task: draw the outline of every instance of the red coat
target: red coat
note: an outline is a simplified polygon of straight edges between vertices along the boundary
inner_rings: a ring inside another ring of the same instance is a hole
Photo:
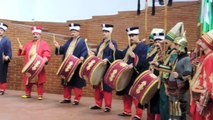
[[[198,79],[199,83],[199,86],[201,86],[205,88],[206,88],[209,93],[211,101],[212,99],[213,101],[213,51],[212,51],[207,54],[202,57],[204,57],[202,62],[201,65],[202,65],[201,67],[201,71]],[[195,101],[193,101],[191,108],[191,112],[193,116],[193,119],[196,120],[212,120],[213,116],[213,102],[209,102],[207,105],[207,110],[208,112],[206,116],[203,116],[199,115],[199,114],[196,109],[197,109],[197,107]]]
[[[42,40],[40,40],[37,46],[37,51],[36,49],[37,54],[41,56],[42,57],[46,57],[48,60],[49,61],[51,56],[50,49],[46,41]],[[24,65],[28,62],[29,54],[31,48],[33,44],[33,40],[32,40],[27,43],[25,45],[23,49],[24,50],[19,50],[18,55],[19,56],[24,56]],[[41,72],[38,75],[38,83],[44,83],[46,80],[46,76],[44,68],[43,68]],[[24,73],[24,82],[26,86],[27,84],[27,77]]]

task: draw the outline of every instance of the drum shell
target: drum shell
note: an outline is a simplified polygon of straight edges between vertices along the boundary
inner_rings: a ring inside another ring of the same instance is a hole
[[[106,72],[105,77],[104,75],[104,80],[107,85],[109,85],[109,86],[117,91],[121,91],[125,89],[130,81],[133,73],[133,69],[130,69],[126,63],[121,60],[117,60],[113,62],[110,66]]]
[[[141,105],[143,105],[149,102],[150,100],[156,92],[158,88],[157,89],[158,84],[158,80],[157,76],[154,75],[151,71],[147,70],[145,71],[138,76],[130,89],[129,94],[130,95],[134,97],[138,100]]]
[[[65,58],[58,70],[56,74],[57,75],[61,77],[62,79],[67,80],[68,83],[71,79],[76,69],[81,62],[81,60],[73,55],[71,54]]]
[[[45,65],[45,61],[40,55],[36,54],[31,57],[31,58],[23,68],[22,71],[22,73],[26,74],[28,77],[29,82],[31,80],[40,73],[44,66]]]

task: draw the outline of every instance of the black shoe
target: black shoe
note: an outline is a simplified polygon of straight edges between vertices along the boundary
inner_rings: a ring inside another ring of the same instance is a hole
[[[91,106],[90,109],[95,110],[100,110],[102,108],[96,105],[93,106]]]
[[[110,112],[112,110],[110,108],[106,108],[105,107],[104,112]]]
[[[132,120],[142,120],[136,117],[133,117]]]
[[[63,100],[59,103],[71,103],[71,100]]]
[[[126,113],[121,113],[119,114],[118,115],[118,116],[127,117],[131,117],[131,115]]]
[[[4,91],[0,91],[0,95],[4,95]]]
[[[74,105],[78,105],[80,103],[78,101],[74,101],[72,104]]]

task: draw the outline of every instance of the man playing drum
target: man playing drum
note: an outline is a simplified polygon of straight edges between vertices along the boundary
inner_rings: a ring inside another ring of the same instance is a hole
[[[24,65],[26,65],[34,55],[38,55],[42,57],[44,60],[46,64],[50,59],[51,55],[49,47],[46,41],[41,39],[41,35],[42,29],[40,26],[33,26],[32,28],[33,40],[30,40],[29,42],[24,45],[24,47],[20,44],[19,43],[19,48],[18,55],[20,56],[24,56]],[[33,84],[37,85],[38,99],[38,100],[42,100],[43,99],[44,85],[45,81],[46,83],[46,76],[44,68],[43,68],[39,74],[32,80],[28,80],[29,75],[28,77],[25,73],[24,76],[25,93],[26,94],[20,97],[25,98],[30,98],[31,96],[31,92]]]
[[[107,66],[108,67],[109,67],[109,63],[111,63],[113,62],[115,58],[114,57],[114,51],[109,48],[109,44],[112,43],[117,49],[117,45],[115,41],[111,39],[111,35],[113,30],[113,25],[109,24],[102,24],[103,38],[103,39],[97,48],[97,52],[95,54],[97,57],[103,59],[103,60]],[[90,107],[90,109],[95,110],[101,109],[102,105],[103,98],[105,102],[105,107],[104,112],[110,112],[111,108],[112,98],[112,88],[106,84],[102,79],[101,81],[97,86],[93,86],[95,90],[94,99],[95,97],[95,105]]]
[[[168,120],[169,118],[169,103],[168,94],[166,86],[167,86],[166,83],[169,79],[171,69],[174,64],[175,60],[177,56],[176,50],[174,42],[174,39],[182,34],[184,30],[183,22],[179,22],[166,34],[165,39],[161,42],[163,42],[163,54],[162,52],[163,56],[163,64],[160,63],[155,61],[150,64],[152,64],[154,65],[156,69],[162,71],[162,75],[161,73],[160,76],[159,76],[161,80],[159,81],[161,82],[160,89],[160,114],[161,120]],[[164,56],[165,49],[166,51],[165,55]]]
[[[161,42],[165,37],[164,33],[164,29],[158,28],[153,28],[150,35],[149,39],[153,40],[154,41],[152,45],[148,48],[150,48],[147,55],[147,59],[149,62],[150,63],[156,61],[162,61],[162,47]],[[151,101],[147,104],[138,106],[142,108],[147,107],[147,120],[159,120],[160,118],[160,113],[159,106],[160,102],[159,100],[160,98],[159,93],[159,89],[150,100]],[[150,70],[157,76],[159,75],[159,71],[153,68],[154,67],[150,65]]]
[[[0,95],[4,95],[6,89],[7,75],[8,65],[12,56],[11,42],[10,41],[4,34],[5,30],[6,31],[8,27],[6,24],[2,23],[0,23]]]
[[[69,27],[71,38],[67,40],[65,44],[62,46],[61,47],[57,41],[54,41],[54,46],[55,44],[56,48],[55,54],[58,55],[62,54],[63,56],[63,61],[67,56],[72,55],[73,55],[78,58],[83,62],[83,61],[87,56],[87,49],[86,44],[84,39],[79,36],[80,32],[80,25],[76,23],[73,23],[69,24]],[[71,104],[76,105],[78,105],[80,100],[82,96],[82,89],[86,84],[85,80],[84,80],[79,77],[79,74],[80,64],[77,69],[78,70],[73,71],[74,73],[71,79],[71,80],[68,81],[63,79],[62,80],[61,84],[63,85],[63,90],[64,100],[61,101],[61,103],[70,103],[71,101],[71,93],[73,89],[75,93],[75,95],[74,102]]]
[[[194,102],[191,106],[190,111],[192,115],[193,120],[212,120],[213,116],[213,61],[213,30],[210,30],[210,31],[206,33],[202,36],[201,37],[198,42],[197,42],[200,47],[203,52],[204,50],[205,55],[202,56],[202,60],[200,65],[197,70],[194,76],[199,76],[195,78],[195,82],[192,87],[192,91],[198,94],[199,94],[199,96],[198,100],[194,100],[197,102]]]
[[[128,85],[124,90],[117,92],[118,95],[123,95],[124,110],[123,113],[117,115],[125,117],[131,116],[131,110],[132,102],[134,102],[136,110],[136,113],[132,119],[133,120],[140,120],[142,115],[142,109],[138,108],[138,100],[137,100],[128,94],[130,88],[134,82],[135,79],[139,74],[140,73],[148,69],[149,64],[146,58],[147,54],[148,46],[141,42],[140,43],[139,36],[139,27],[131,27],[127,29],[126,28],[127,35],[128,33],[129,46],[127,46],[127,48],[122,51],[115,49],[115,47],[111,44],[110,43],[110,48],[114,50],[116,50],[116,58],[121,59],[122,59],[128,64],[129,68],[134,68],[134,71],[130,81]]]

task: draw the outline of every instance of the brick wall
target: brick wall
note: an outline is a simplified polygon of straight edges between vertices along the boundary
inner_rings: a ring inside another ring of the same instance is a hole
[[[32,25],[41,25],[44,29],[45,32],[42,34],[42,38],[48,42],[52,52],[52,57],[49,63],[45,68],[47,72],[47,76],[48,80],[45,86],[45,91],[51,93],[61,93],[60,78],[55,75],[59,66],[61,62],[61,56],[54,55],[54,46],[52,42],[53,37],[51,36],[56,33],[56,40],[62,45],[65,41],[69,35],[68,26],[69,23],[74,22],[81,24],[81,36],[88,38],[89,43],[95,44],[95,47],[99,43],[102,38],[101,23],[109,23],[114,24],[114,28],[112,38],[117,41],[119,48],[124,48],[127,44],[127,38],[125,30],[127,27],[134,26],[139,26],[141,31],[140,38],[147,38],[152,28],[157,27],[164,27],[164,7],[156,7],[156,16],[150,16],[151,12],[151,8],[149,8],[148,12],[148,30],[149,31],[145,32],[144,27],[144,11],[142,11],[140,16],[137,16],[135,11],[120,12],[116,15],[102,16],[95,16],[91,19],[85,20],[76,20],[74,21],[70,20],[65,23],[43,22],[30,22],[18,21],[4,20],[0,20],[0,22],[4,22],[9,25],[9,29],[6,34],[10,38],[12,42],[13,58],[9,66],[8,79],[8,89],[23,90],[23,84],[21,70],[23,67],[23,58],[17,56],[18,46],[16,39],[18,37],[23,44],[32,38],[30,27]],[[173,6],[168,8],[168,29],[170,29],[178,22],[183,21],[185,26],[186,33],[189,44],[188,45],[189,49],[191,49],[195,46],[195,42],[198,38],[198,34],[197,21],[199,11],[200,3],[198,2],[186,2],[182,3],[174,3]],[[93,95],[91,86],[88,83],[84,90],[84,95],[89,96]]]

